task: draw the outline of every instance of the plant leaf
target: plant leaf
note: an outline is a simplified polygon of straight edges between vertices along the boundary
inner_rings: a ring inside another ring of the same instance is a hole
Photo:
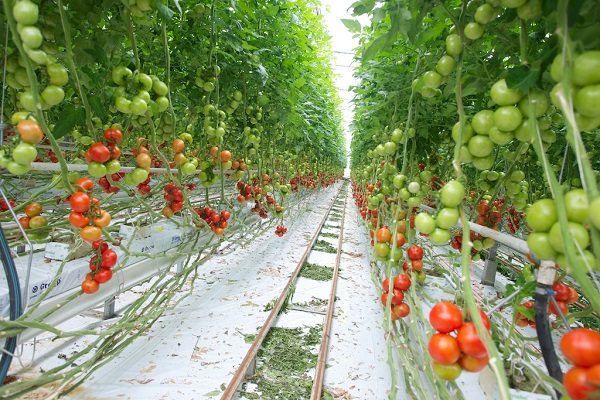
[[[361,32],[361,25],[359,21],[358,20],[350,19],[341,19],[342,22],[350,32],[357,33]]]
[[[55,139],[59,139],[69,132],[79,123],[83,123],[85,118],[85,114],[83,108],[70,105],[65,107],[57,121],[53,130],[52,133]]]

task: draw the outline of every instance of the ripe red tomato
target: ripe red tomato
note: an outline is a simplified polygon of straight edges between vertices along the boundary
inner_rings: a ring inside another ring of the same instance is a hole
[[[99,248],[100,248],[100,253],[102,253],[107,250],[109,246],[108,243],[101,239],[95,240],[97,241],[92,242],[92,248],[96,250]]]
[[[474,322],[467,322],[462,325],[458,331],[457,338],[458,343],[460,348],[462,352],[466,354],[476,358],[480,358],[484,357],[488,355],[487,349],[485,345],[478,335]]]
[[[69,201],[72,209],[76,212],[84,213],[88,211],[90,206],[91,200],[89,195],[83,192],[75,192],[70,196]]]
[[[70,213],[69,217],[69,221],[71,225],[77,228],[82,228],[88,225],[89,223],[89,218],[83,214],[82,213],[74,211]]]
[[[226,221],[230,220],[231,214],[229,211],[225,210],[224,210],[222,211],[221,212],[221,218]]]
[[[19,218],[19,222],[22,228],[26,230],[31,228],[29,223],[31,218],[28,216],[24,216]]]
[[[401,247],[406,243],[406,238],[404,234],[398,232],[396,236],[396,247],[400,248]]]
[[[587,328],[576,328],[566,333],[560,340],[560,349],[567,359],[572,362],[575,366],[588,368],[598,364],[600,364],[600,333]]]
[[[121,131],[115,128],[109,128],[104,131],[104,136],[108,142],[120,143],[122,139],[123,135]]]
[[[563,283],[559,282],[552,285],[552,289],[555,293],[554,298],[558,301],[566,301],[569,297],[570,293],[569,286]]]
[[[110,151],[107,146],[102,143],[95,143],[90,146],[88,151],[90,156],[92,160],[101,163],[103,163],[109,160],[111,155]]]
[[[227,150],[222,150],[220,154],[220,158],[222,162],[226,162],[230,160],[232,156],[231,152]]]
[[[33,202],[26,206],[25,210],[25,214],[29,217],[31,218],[40,215],[42,212],[42,206],[38,203]]]
[[[81,287],[83,292],[87,294],[92,294],[98,291],[99,287],[99,283],[92,279],[86,279],[82,282]]]
[[[389,278],[385,278],[382,282],[382,287],[385,292],[389,292]]]
[[[566,315],[569,311],[568,307],[565,301],[562,301],[556,300],[556,305],[557,303],[558,308],[563,315]],[[548,313],[551,315],[559,315],[559,313],[556,308],[553,302],[550,302],[548,308]]]
[[[585,400],[589,398],[588,396],[596,391],[596,388],[587,381],[587,374],[588,370],[586,368],[578,367],[573,367],[563,376],[563,382],[565,389],[571,400]]]
[[[413,271],[421,271],[423,267],[423,262],[421,259],[411,260],[411,267]]]
[[[572,304],[577,302],[579,298],[579,294],[576,289],[572,288],[574,287],[569,287],[569,289],[570,293],[568,299],[566,300],[567,304]]]
[[[394,278],[394,288],[396,289],[403,290],[407,290],[410,288],[411,284],[411,280],[409,276],[404,274],[400,274],[395,277]],[[389,287],[389,282],[388,285]]]
[[[439,332],[444,333],[448,333],[460,328],[463,323],[462,311],[453,303],[446,301],[442,301],[433,306],[429,314],[429,319],[432,326]]]
[[[407,251],[407,255],[410,260],[419,260],[423,258],[423,250],[421,246],[417,245],[413,245],[409,247]]]
[[[102,255],[102,262],[101,264],[102,268],[109,269],[115,266],[117,262],[118,257],[116,252],[115,251],[111,249],[107,249],[101,253]]]
[[[447,365],[455,363],[458,361],[461,351],[457,339],[445,333],[436,333],[431,338],[428,345],[428,351],[433,360],[441,364]]]
[[[489,357],[487,355],[481,358],[477,358],[470,356],[466,354],[462,354],[458,362],[463,369],[469,372],[479,372],[485,368],[489,361]]]
[[[94,186],[94,182],[89,178],[85,177],[77,179],[74,184],[75,188],[79,191],[83,191],[87,192],[93,190]]]
[[[97,283],[102,284],[107,282],[112,278],[113,274],[112,270],[103,268],[99,271],[96,274],[93,278]]]

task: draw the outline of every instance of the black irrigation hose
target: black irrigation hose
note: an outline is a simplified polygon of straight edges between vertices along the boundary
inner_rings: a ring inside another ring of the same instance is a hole
[[[538,285],[534,296],[535,302],[534,308],[536,313],[535,316],[536,330],[541,350],[549,375],[561,383],[563,379],[563,375],[554,346],[552,339],[548,315],[548,309],[549,297],[551,293],[547,287]],[[558,399],[563,395],[557,390]]]
[[[10,311],[9,316],[10,320],[15,320],[21,315],[22,307],[21,293],[17,271],[3,231],[0,227],[0,259],[4,267],[8,285],[10,300]],[[12,360],[12,355],[16,348],[17,340],[16,336],[7,338],[6,339],[2,356],[0,360],[0,385],[2,387]]]

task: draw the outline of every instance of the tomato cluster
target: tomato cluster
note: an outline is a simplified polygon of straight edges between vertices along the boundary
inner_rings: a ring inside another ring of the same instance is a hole
[[[237,197],[237,202],[243,203],[252,199],[260,200],[262,196],[262,188],[258,186],[255,186],[244,183],[246,182],[239,181],[236,185],[237,190],[239,191],[239,195]]]
[[[9,172],[15,175],[23,175],[31,170],[31,162],[35,161],[38,157],[38,152],[35,145],[43,140],[44,134],[41,128],[37,122],[27,119],[23,119],[17,123],[17,130],[19,133],[19,138],[13,138],[8,148],[0,150],[0,166],[7,168]]]
[[[163,197],[167,203],[162,209],[162,213],[165,217],[170,218],[176,213],[182,210],[184,203],[184,196],[182,190],[174,183],[172,182],[165,185],[164,190],[165,193]]]
[[[576,328],[565,334],[560,341],[560,349],[567,359],[574,365],[563,377],[563,383],[566,391],[572,400],[585,400],[600,397],[600,334],[596,331],[586,328]]]
[[[411,280],[409,276],[405,274],[398,274],[393,279],[393,286],[391,304],[391,317],[393,321],[408,316],[410,312],[410,308],[408,304],[404,303],[405,293],[403,293],[411,287]],[[389,298],[390,282],[390,278],[385,278],[382,283],[383,292],[381,297],[381,301],[384,306],[387,306],[388,296]]]
[[[43,210],[42,205],[36,202],[34,202],[27,205],[24,211],[26,215],[19,218],[19,222],[23,229],[25,230],[42,228],[48,225],[48,221],[46,217],[41,214]],[[45,238],[48,234],[48,232],[42,232],[34,234],[28,233],[29,239],[41,239]]]
[[[281,225],[277,225],[276,227],[275,234],[280,237],[287,233],[287,228]]]
[[[7,203],[4,199],[0,199],[0,212],[4,212],[9,210],[9,205],[11,209],[12,208],[16,207],[17,205],[16,201],[11,199],[11,201],[10,199],[7,205]]]
[[[92,247],[96,253],[90,260],[89,265],[91,272],[88,273],[81,285],[82,291],[87,294],[92,294],[98,291],[99,285],[108,282],[113,276],[112,268],[117,264],[118,257],[116,252],[109,248],[109,243],[100,239],[98,239],[92,242]]]
[[[564,194],[563,199],[568,219],[568,228],[571,237],[577,248],[583,250],[576,255],[580,262],[575,265],[571,266],[565,254],[565,240],[561,232],[561,227],[558,217],[555,203],[553,199],[541,199],[532,204],[527,213],[526,218],[528,225],[535,231],[526,238],[528,245],[532,253],[540,260],[554,260],[562,268],[569,270],[569,268],[582,268],[587,272],[589,268],[594,268],[596,264],[596,258],[588,249],[591,243],[588,220],[594,218],[598,211],[589,206],[586,192],[582,189],[574,189]]]
[[[99,200],[93,197],[94,183],[88,178],[80,178],[75,183],[76,192],[72,193],[69,198],[69,203],[71,207],[72,211],[69,215],[69,221],[73,227],[80,229],[80,235],[82,239],[89,242],[93,242],[101,238],[102,233],[102,229],[108,226],[111,221],[111,215],[105,210],[101,209]]]
[[[88,173],[95,178],[101,178],[108,174],[114,174],[118,172],[121,166],[119,160],[121,153],[121,149],[116,145],[121,142],[123,135],[119,129],[115,128],[109,128],[104,131],[104,136],[105,142],[97,142],[92,144],[85,153],[85,158],[88,163]]]
[[[437,332],[431,337],[428,346],[429,353],[433,360],[433,371],[444,380],[455,380],[463,370],[470,372],[479,372],[488,364],[489,358],[487,347],[478,334],[474,322],[464,321],[462,311],[454,303],[443,301],[436,304],[431,310],[429,316],[430,323]],[[491,328],[491,323],[488,317],[480,309],[480,315],[484,326],[489,332]]]
[[[566,315],[569,311],[568,304],[576,303],[579,298],[579,294],[576,289],[562,282],[556,282],[552,287],[553,295],[556,305],[555,307],[554,302],[550,301],[548,307],[548,315],[559,315],[559,311],[562,315]],[[533,309],[535,304],[533,301],[525,301],[516,309],[515,322],[518,327],[524,327],[528,325],[532,327],[536,326],[534,318],[535,313]]]
[[[217,236],[223,235],[225,230],[228,226],[228,222],[231,216],[230,212],[226,210],[222,210],[220,213],[215,211],[210,207],[206,207],[202,208],[194,208],[194,211],[198,214]],[[195,226],[201,227],[204,225],[198,224]]]
[[[149,175],[145,180],[137,185],[139,195],[145,195],[150,192],[152,188],[149,184],[151,179]]]
[[[107,178],[108,174],[107,176],[103,176],[98,180],[98,184],[102,189],[106,193],[116,193],[120,191],[119,187],[115,185],[112,185],[108,178]],[[110,178],[113,182],[117,182],[125,176],[125,172],[118,172],[116,173],[110,174]]]
[[[240,158],[235,160],[234,160],[231,167],[234,171],[231,176],[235,179],[238,180],[242,179],[245,175],[247,169],[247,165],[244,160],[245,159]]]

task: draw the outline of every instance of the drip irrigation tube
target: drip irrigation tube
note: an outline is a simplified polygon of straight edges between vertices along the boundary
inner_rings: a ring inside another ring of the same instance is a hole
[[[548,316],[548,304],[551,291],[546,287],[539,284],[534,295],[535,303],[534,308],[536,312],[535,319],[537,336],[538,336],[540,347],[549,375],[553,378],[562,383],[563,375],[554,347],[551,334]],[[557,391],[558,398],[561,398],[561,393]]]
[[[10,320],[16,320],[21,314],[22,309],[21,298],[21,292],[16,268],[9,249],[3,230],[0,227],[0,257],[6,275],[10,299],[10,312],[9,316]],[[4,351],[0,360],[0,386],[4,385],[3,384],[9,369],[17,343],[17,336],[6,338],[4,347]]]

